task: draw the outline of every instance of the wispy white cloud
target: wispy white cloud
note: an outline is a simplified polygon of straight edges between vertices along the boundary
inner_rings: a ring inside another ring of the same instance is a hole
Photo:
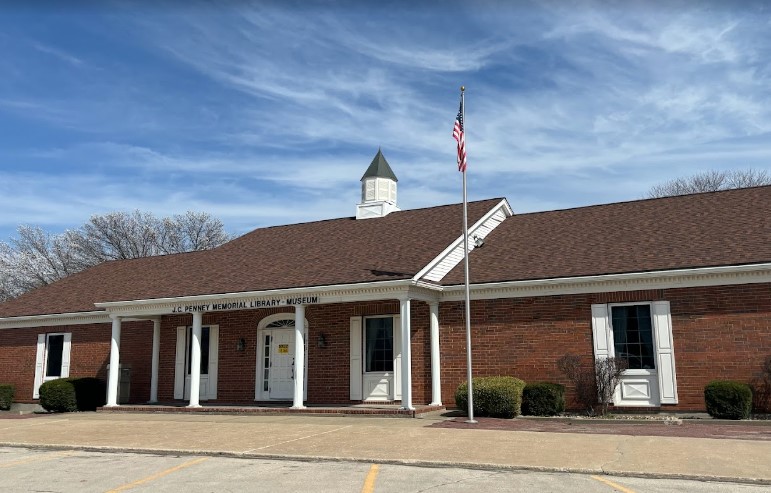
[[[285,8],[278,3],[234,4],[222,9],[184,9],[137,14],[128,11],[106,17],[88,32],[107,49],[95,63],[91,54],[61,50],[53,39],[35,41],[39,57],[59,60],[60,71],[50,85],[22,84],[26,71],[39,75],[41,68],[0,48],[0,66],[14,72],[13,83],[0,80],[0,130],[43,135],[42,139],[0,149],[0,175],[20,200],[0,199],[6,228],[24,221],[75,226],[90,214],[114,208],[177,212],[196,207],[221,216],[234,229],[352,214],[359,197],[358,179],[380,145],[399,177],[400,206],[407,208],[459,201],[459,175],[454,170],[454,143],[449,135],[458,102],[458,86],[466,84],[470,191],[472,199],[508,195],[516,210],[527,211],[641,197],[653,183],[706,168],[770,167],[766,141],[771,133],[771,47],[768,12],[693,5],[580,3],[571,6],[559,1],[513,7],[492,0],[469,9],[463,23],[444,8],[382,10],[375,16],[363,9]]]

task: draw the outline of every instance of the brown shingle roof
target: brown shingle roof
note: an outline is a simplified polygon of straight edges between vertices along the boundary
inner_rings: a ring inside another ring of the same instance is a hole
[[[473,251],[470,257],[470,281],[476,283],[552,278],[771,262],[771,186],[610,204],[546,212],[515,215],[505,221],[488,236],[484,247]],[[451,271],[441,282],[446,285],[464,283],[462,264]]]
[[[385,217],[362,220],[347,218],[257,229],[214,250],[147,258],[107,262],[26,294],[0,305],[0,317],[93,311],[95,302],[117,301],[290,288],[411,278],[462,233],[462,207],[457,204],[416,210],[394,212]],[[472,224],[499,203],[501,199],[494,199],[469,203],[469,220]]]

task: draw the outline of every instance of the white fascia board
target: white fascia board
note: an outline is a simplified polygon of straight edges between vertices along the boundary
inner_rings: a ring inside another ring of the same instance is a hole
[[[5,329],[69,325],[80,325],[106,323],[110,323],[111,319],[107,312],[102,310],[98,311],[69,313],[25,316],[0,318],[0,330]]]
[[[464,235],[461,235],[449,245],[443,251],[416,274],[412,279],[416,281],[424,277],[454,251],[462,246],[464,239]],[[473,233],[496,213],[503,210],[505,218],[513,216],[513,211],[506,198],[504,198],[481,218],[469,228],[469,239]]]
[[[97,307],[106,309],[112,314],[118,316],[137,316],[144,317],[170,314],[170,307],[186,303],[191,305],[225,301],[231,302],[292,297],[301,297],[305,295],[315,295],[321,297],[317,304],[323,304],[408,298],[429,301],[438,301],[441,286],[423,282],[417,282],[410,279],[383,281],[297,288],[216,294],[179,297],[95,303]]]
[[[470,285],[471,299],[486,299],[561,295],[658,289],[665,289],[763,283],[771,283],[771,263],[713,267],[588,276],[475,284]],[[441,301],[455,301],[462,300],[465,294],[463,285],[444,286]]]

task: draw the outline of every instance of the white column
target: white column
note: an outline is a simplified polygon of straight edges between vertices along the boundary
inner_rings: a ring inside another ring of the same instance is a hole
[[[292,409],[303,409],[304,381],[304,355],[305,357],[304,342],[305,310],[305,305],[295,305],[295,336],[294,359],[294,396]]]
[[[121,321],[120,317],[112,316],[112,325],[111,346],[108,379],[108,384],[107,407],[114,407],[118,406],[117,400],[118,394],[119,366],[120,335],[121,331]]]
[[[432,393],[431,405],[441,406],[441,386],[440,363],[439,323],[439,304],[436,302],[429,303],[430,313],[430,337],[431,359]]]
[[[161,319],[153,319],[152,359],[151,374],[151,386],[149,403],[156,403],[158,400],[157,393],[158,395],[158,377],[159,359],[160,331]]]
[[[402,364],[401,372],[402,394],[402,409],[410,410],[414,409],[412,403],[411,366],[411,347],[410,324],[410,298],[400,300],[401,331],[402,337]]]
[[[200,396],[200,376],[201,354],[202,324],[202,313],[198,312],[193,312],[193,319],[191,349],[190,372],[190,399],[188,407],[201,407],[199,402]]]

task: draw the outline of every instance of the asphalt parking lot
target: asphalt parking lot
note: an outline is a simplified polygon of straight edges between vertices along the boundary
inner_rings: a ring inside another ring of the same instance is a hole
[[[461,492],[498,491],[505,492],[562,491],[596,493],[619,491],[624,493],[661,492],[701,492],[712,493],[731,492],[750,493],[768,491],[768,486],[649,478],[637,478],[529,471],[509,471],[456,468],[433,468],[396,465],[355,463],[343,461],[312,461],[248,459],[202,456],[89,452],[72,450],[58,451],[11,447],[0,448],[0,492],[59,492],[63,493],[136,491],[171,492],[246,492],[250,491],[395,493],[432,491],[441,492]]]

